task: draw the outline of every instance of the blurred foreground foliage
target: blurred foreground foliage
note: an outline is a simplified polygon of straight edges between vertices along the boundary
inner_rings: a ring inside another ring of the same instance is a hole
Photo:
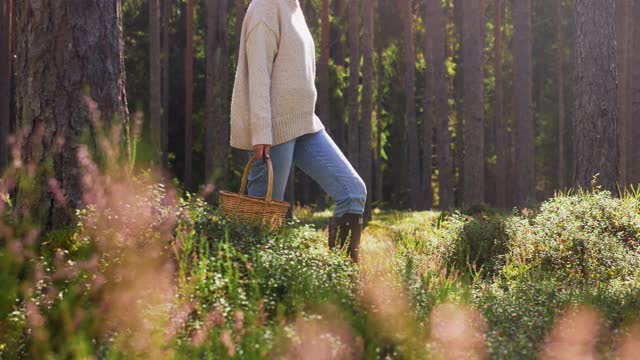
[[[537,209],[501,213],[482,206],[454,213],[375,211],[364,238],[362,264],[355,266],[340,252],[327,251],[322,226],[330,215],[297,208],[294,219],[279,233],[225,219],[198,195],[182,196],[147,176],[114,182],[102,177],[100,191],[86,190],[95,197],[92,205],[77,212],[78,226],[43,234],[34,231],[12,239],[11,206],[7,206],[0,252],[0,358],[8,358],[156,358],[243,358],[300,357],[319,352],[335,358],[432,358],[447,355],[467,357],[536,358],[564,340],[553,327],[568,323],[590,329],[591,351],[611,358],[634,331],[640,312],[640,196],[631,194],[619,199],[601,191],[557,195]],[[594,322],[562,321],[576,313]],[[446,326],[458,326],[458,337]]]

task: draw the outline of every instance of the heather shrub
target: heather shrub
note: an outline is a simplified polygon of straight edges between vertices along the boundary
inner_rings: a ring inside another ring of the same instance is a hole
[[[508,277],[525,276],[531,271],[540,271],[552,274],[559,279],[572,283],[582,282],[592,284],[615,280],[626,281],[640,278],[640,243],[638,239],[640,232],[640,220],[639,201],[636,197],[614,198],[607,192],[596,192],[570,196],[559,196],[544,203],[537,214],[530,218],[513,218],[508,222],[509,244],[509,252],[503,274]]]
[[[498,214],[491,214],[482,212],[472,216],[455,213],[440,224],[439,228],[435,235],[433,242],[438,255],[450,270],[465,274],[481,273],[488,276],[494,275],[503,266],[505,257],[508,251],[507,243],[509,239],[506,231],[505,216]]]

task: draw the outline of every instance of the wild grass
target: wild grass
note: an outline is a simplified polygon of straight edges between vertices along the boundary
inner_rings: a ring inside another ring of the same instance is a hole
[[[82,195],[86,206],[75,213],[76,226],[45,233],[18,218],[8,190],[4,189],[0,235],[0,358],[108,358],[226,358],[249,359],[278,358],[386,359],[541,358],[635,357],[640,344],[640,193],[632,190],[617,198],[599,189],[559,195],[536,208],[503,213],[483,207],[454,213],[385,211],[377,208],[364,234],[361,263],[353,264],[343,252],[327,250],[325,227],[331,214],[298,207],[284,230],[274,233],[263,227],[241,224],[225,218],[203,199],[206,194],[183,194],[150,172],[117,171],[118,167],[97,166],[87,151],[80,153],[84,171]]]

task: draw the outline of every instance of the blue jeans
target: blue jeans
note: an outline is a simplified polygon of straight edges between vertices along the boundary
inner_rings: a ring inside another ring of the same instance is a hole
[[[317,182],[335,202],[334,216],[339,217],[347,213],[363,215],[367,196],[366,186],[361,178],[324,129],[315,133],[304,135],[289,142],[272,147],[270,151],[274,172],[273,199],[278,200],[283,199],[292,163]],[[261,161],[254,161],[248,179],[248,195],[262,197],[266,196],[267,186],[267,171],[265,163]]]

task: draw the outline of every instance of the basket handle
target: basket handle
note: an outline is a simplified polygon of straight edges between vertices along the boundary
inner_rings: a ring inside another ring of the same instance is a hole
[[[266,162],[268,171],[268,182],[267,193],[265,199],[266,202],[272,202],[273,186],[273,169],[272,162],[270,158],[266,158]],[[245,194],[247,187],[248,178],[252,165],[257,158],[254,155],[249,161],[246,166],[243,175],[241,183],[240,192],[241,196]]]

